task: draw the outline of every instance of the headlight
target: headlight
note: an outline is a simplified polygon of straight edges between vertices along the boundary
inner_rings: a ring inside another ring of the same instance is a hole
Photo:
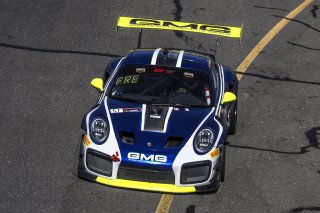
[[[205,153],[211,150],[213,143],[214,136],[212,130],[208,129],[204,129],[200,131],[199,131],[197,135],[195,136],[193,144],[196,151],[201,153]]]
[[[105,140],[108,137],[109,133],[109,127],[106,122],[102,119],[101,118],[97,118],[92,122],[91,129],[91,134],[96,142],[101,142]]]

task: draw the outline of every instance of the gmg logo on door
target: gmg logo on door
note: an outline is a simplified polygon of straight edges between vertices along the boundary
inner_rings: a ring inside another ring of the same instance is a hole
[[[166,163],[167,161],[167,157],[164,155],[158,155],[148,154],[132,152],[129,152],[127,156],[129,160],[137,160],[155,162]]]

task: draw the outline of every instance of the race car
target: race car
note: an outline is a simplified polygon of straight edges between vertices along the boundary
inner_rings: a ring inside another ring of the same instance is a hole
[[[142,48],[132,50],[124,57],[116,58],[111,61],[106,70],[104,79],[96,78],[91,81],[91,85],[101,93],[98,103],[82,118],[82,133],[78,172],[78,177],[110,186],[135,189],[171,193],[187,193],[217,191],[225,175],[226,148],[225,144],[227,136],[236,132],[237,112],[237,98],[238,82],[235,71],[218,63],[214,55],[190,50],[166,48]],[[174,25],[182,25],[181,21],[177,23],[173,22]]]

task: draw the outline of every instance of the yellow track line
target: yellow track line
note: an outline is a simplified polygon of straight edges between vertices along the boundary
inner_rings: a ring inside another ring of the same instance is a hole
[[[158,206],[156,210],[156,213],[165,213],[169,212],[170,207],[173,197],[173,195],[169,194],[163,194],[160,201]]]
[[[307,6],[311,4],[314,0],[305,0],[305,1],[292,11],[269,31],[262,39],[252,50],[238,67],[236,70],[238,72],[237,75],[238,80],[241,80],[242,76],[247,70],[247,69],[253,61],[260,53],[271,40],[290,22],[290,19],[293,19],[304,10]],[[158,206],[156,210],[156,213],[165,213],[169,212],[170,206],[173,199],[173,195],[169,194],[163,194],[161,198]]]
[[[237,75],[238,80],[240,80],[247,69],[253,61],[259,54],[270,41],[290,22],[290,19],[293,19],[300,13],[309,5],[315,0],[306,0],[291,12],[269,31],[262,39],[252,50],[238,67],[236,70],[238,72]]]

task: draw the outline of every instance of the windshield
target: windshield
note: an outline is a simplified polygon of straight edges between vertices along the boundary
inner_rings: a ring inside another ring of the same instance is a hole
[[[211,94],[210,80],[208,74],[204,72],[178,68],[157,66],[135,65],[126,65],[116,73],[110,85],[108,93],[108,97],[148,104],[193,107],[207,107],[212,105],[211,101],[214,94]]]

